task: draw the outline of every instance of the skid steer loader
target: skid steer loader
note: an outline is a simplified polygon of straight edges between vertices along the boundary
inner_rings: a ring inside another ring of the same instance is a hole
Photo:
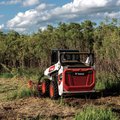
[[[60,96],[71,93],[73,94],[77,93],[92,92],[94,91],[95,82],[95,78],[94,59],[94,55],[93,53],[85,52],[80,52],[77,50],[60,50],[54,49],[56,50],[52,50],[51,59],[51,66],[44,71],[44,76],[46,76],[46,77],[42,82],[41,88],[42,92],[42,94],[46,96],[49,95],[51,99],[56,99]]]

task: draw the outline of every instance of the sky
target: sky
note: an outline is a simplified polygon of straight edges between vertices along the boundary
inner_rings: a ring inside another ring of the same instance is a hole
[[[65,22],[67,23],[72,22],[76,22],[78,23],[84,20],[88,19],[98,23],[107,17],[110,18],[115,18],[120,19],[120,0],[0,0],[0,30],[4,31],[13,30],[14,30],[20,33],[30,33],[35,32],[39,29],[40,29],[44,30],[49,24],[54,26],[58,25],[59,22]]]

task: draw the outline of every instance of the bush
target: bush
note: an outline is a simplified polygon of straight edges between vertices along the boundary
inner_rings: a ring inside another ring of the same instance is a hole
[[[20,89],[15,91],[11,91],[11,94],[7,96],[7,100],[12,100],[22,98],[29,97],[33,95],[33,91],[27,88],[22,88]]]
[[[12,78],[13,76],[13,74],[9,73],[1,73],[0,76],[0,78]]]
[[[19,92],[18,90],[17,98],[21,98],[33,96],[31,95],[33,94],[31,90],[27,88],[25,88],[21,89]]]
[[[117,78],[114,74],[106,72],[99,72],[101,73],[97,73],[96,79],[97,78],[95,89],[96,87],[96,90],[110,90],[114,91],[115,90],[120,91],[120,86],[119,88],[120,84],[120,79]]]
[[[39,69],[35,68],[30,68],[32,69],[28,68],[30,69],[24,68],[25,69],[21,68],[12,68],[11,73],[14,75],[12,76],[19,77],[25,77],[29,79],[35,80],[39,78],[37,77],[41,74],[40,73]]]
[[[104,108],[97,108],[93,106],[88,106],[90,107],[86,107],[82,110],[84,111],[82,111],[78,114],[75,116],[75,120],[118,120],[118,116],[109,109],[108,110]]]

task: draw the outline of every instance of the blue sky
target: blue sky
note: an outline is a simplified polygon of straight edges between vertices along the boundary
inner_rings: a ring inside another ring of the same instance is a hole
[[[89,19],[94,21],[98,23],[104,19],[106,17],[112,18],[116,18],[120,19],[120,0],[0,0],[0,30],[6,31],[10,30],[14,30],[18,32],[25,33],[29,33],[37,31],[39,29],[45,29],[48,24],[55,26],[60,22],[68,22],[66,23],[73,22],[81,22],[82,20]]]

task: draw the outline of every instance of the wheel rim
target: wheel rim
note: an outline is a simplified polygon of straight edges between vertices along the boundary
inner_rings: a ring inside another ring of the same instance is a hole
[[[50,97],[53,97],[54,95],[54,90],[53,85],[50,85]]]
[[[42,93],[44,94],[46,90],[46,86],[44,81],[42,84]]]

